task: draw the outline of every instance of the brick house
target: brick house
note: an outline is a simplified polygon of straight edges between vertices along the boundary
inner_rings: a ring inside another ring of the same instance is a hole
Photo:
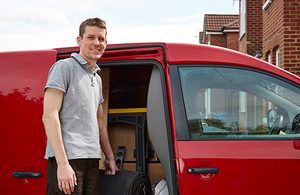
[[[270,62],[291,72],[300,76],[300,0],[263,0],[262,10],[263,32],[263,45],[262,47],[263,59]]]
[[[263,23],[262,20],[262,0],[254,0],[248,1],[244,0],[240,0],[240,25],[239,46],[239,51],[253,56],[259,56],[261,55],[262,45],[262,35],[263,37],[262,30]]]
[[[239,0],[240,10],[240,36],[239,51],[258,57],[259,57],[271,63],[287,70],[295,74],[300,75],[300,0],[253,0],[249,1],[243,0]]]
[[[208,44],[220,46],[232,49],[260,58],[300,76],[300,0],[253,0],[249,1],[243,0],[234,0],[239,2],[240,10],[238,15],[208,14],[204,15],[203,32],[199,32],[199,43]]]
[[[215,45],[237,50],[239,49],[238,41],[239,31],[239,15],[234,15],[226,14],[228,15],[220,14],[205,14],[204,17],[203,30],[204,31],[199,33],[199,42],[205,44]]]

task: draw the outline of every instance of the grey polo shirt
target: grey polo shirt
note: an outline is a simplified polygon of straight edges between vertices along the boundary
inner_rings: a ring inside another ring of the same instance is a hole
[[[79,54],[73,53],[71,58],[58,61],[50,69],[47,82],[45,89],[50,88],[54,88],[64,92],[64,96],[62,106],[59,115],[62,133],[62,138],[68,159],[93,158],[100,158],[99,128],[98,127],[97,114],[98,106],[103,102],[102,87],[102,82],[100,76],[95,72],[101,69],[98,66],[93,72],[88,68],[87,63]],[[47,144],[45,158],[53,157],[54,154],[48,141]]]

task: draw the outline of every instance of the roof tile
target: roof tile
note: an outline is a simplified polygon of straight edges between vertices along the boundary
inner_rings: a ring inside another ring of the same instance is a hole
[[[221,32],[224,28],[227,29],[238,29],[239,27],[239,15],[227,14],[205,14],[204,19],[204,30],[207,31],[216,31]]]

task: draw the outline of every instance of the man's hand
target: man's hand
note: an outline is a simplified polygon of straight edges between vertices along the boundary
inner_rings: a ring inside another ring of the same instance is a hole
[[[57,175],[58,185],[59,189],[65,193],[66,194],[72,194],[70,193],[74,192],[75,186],[77,185],[77,181],[75,173],[71,166],[67,163],[68,164],[58,165],[57,171]]]
[[[105,161],[106,173],[106,174],[111,175],[115,175],[116,171],[118,171],[117,165],[116,164],[115,159],[111,159],[111,160],[106,159]]]

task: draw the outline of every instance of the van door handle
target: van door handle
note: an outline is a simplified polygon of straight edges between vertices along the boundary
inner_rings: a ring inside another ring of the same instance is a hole
[[[188,168],[187,171],[188,173],[197,174],[215,174],[219,173],[219,169],[217,168]]]
[[[38,178],[42,177],[42,173],[38,172],[13,172],[13,173],[12,175],[17,178]]]

